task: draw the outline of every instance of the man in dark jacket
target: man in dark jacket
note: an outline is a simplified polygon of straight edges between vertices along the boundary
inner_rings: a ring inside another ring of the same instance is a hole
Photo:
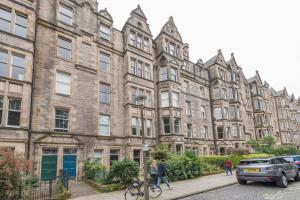
[[[157,182],[157,186],[160,187],[160,185],[161,181],[162,181],[167,184],[168,188],[171,189],[172,189],[168,181],[166,171],[166,167],[165,160],[161,160],[161,161],[158,166]]]

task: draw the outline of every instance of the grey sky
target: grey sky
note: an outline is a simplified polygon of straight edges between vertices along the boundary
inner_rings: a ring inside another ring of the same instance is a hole
[[[266,81],[277,90],[281,90],[285,85],[290,95],[293,91],[296,97],[300,95],[300,10],[300,0],[294,0],[227,0],[159,0],[98,0],[99,4],[99,9],[107,8],[114,20],[114,27],[121,30],[131,12],[139,3],[147,18],[154,38],[156,37],[163,25],[168,19],[169,16],[173,16],[176,25],[184,41],[190,45],[190,59],[195,62],[200,58],[205,61],[212,57],[216,54],[218,49],[221,49],[227,61],[233,51],[238,63],[242,67],[246,77],[249,78],[255,74],[255,70],[259,70],[262,79]]]

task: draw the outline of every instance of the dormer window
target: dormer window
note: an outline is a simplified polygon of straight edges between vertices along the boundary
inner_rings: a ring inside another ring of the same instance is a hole
[[[62,4],[60,4],[59,7],[59,14],[58,19],[63,22],[67,24],[72,25],[73,21],[73,9]]]
[[[176,45],[170,42],[169,47],[169,53],[174,56],[175,56],[176,49]]]
[[[130,32],[130,45],[135,46],[136,46],[136,36],[135,32]]]
[[[102,24],[100,24],[99,32],[100,36],[101,39],[110,40],[110,27],[106,25]]]
[[[129,43],[130,45],[135,47],[146,52],[149,52],[150,48],[149,38],[144,37],[144,36],[133,31],[130,31],[129,38]]]
[[[141,35],[137,35],[137,39],[136,46],[138,49],[142,49],[142,36]]]

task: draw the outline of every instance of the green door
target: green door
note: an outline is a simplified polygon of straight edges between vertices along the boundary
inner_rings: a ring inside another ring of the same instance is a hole
[[[42,157],[42,161],[41,178],[43,180],[48,180],[56,177],[57,169],[57,155],[43,155]]]

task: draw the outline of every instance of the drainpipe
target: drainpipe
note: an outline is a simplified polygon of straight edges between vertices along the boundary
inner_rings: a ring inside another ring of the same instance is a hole
[[[30,155],[31,149],[32,131],[32,122],[33,104],[34,89],[35,77],[35,72],[36,54],[36,47],[37,49],[36,41],[38,28],[38,22],[37,24],[39,9],[39,0],[37,0],[35,15],[35,26],[34,37],[33,48],[34,46],[33,53],[33,62],[32,71],[31,96],[30,107],[29,126],[28,132],[27,147],[27,156],[26,154],[27,160],[30,160],[31,156]]]
[[[216,123],[215,125],[215,118],[213,116],[213,106],[212,102],[213,100],[211,90],[211,78],[209,72],[209,70],[206,71],[208,71],[208,75],[209,89],[209,95],[210,103],[211,113],[210,111],[211,115],[212,125],[213,135],[215,154],[216,155],[218,155],[217,137],[215,127]]]
[[[279,121],[278,112],[277,100],[275,96],[274,97],[276,110],[275,114],[276,112],[276,117],[278,126],[279,134],[281,145],[283,144],[281,132],[281,129]]]

